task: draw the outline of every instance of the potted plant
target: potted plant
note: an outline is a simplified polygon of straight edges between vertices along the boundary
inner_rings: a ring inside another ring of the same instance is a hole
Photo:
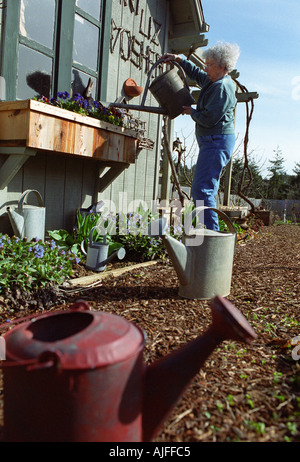
[[[114,220],[104,216],[100,213],[91,212],[86,214],[82,213],[78,208],[76,215],[76,224],[71,234],[66,229],[48,231],[48,234],[62,250],[69,250],[83,259],[86,259],[87,268],[99,271],[105,270],[106,264],[100,266],[99,263],[107,262],[116,256],[121,260],[125,255],[125,251],[122,243],[118,242],[114,239],[115,233],[115,225]]]

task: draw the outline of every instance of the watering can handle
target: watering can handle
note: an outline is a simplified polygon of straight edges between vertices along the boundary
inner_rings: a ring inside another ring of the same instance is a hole
[[[203,206],[202,207],[198,207],[193,210],[192,212],[193,216],[194,214],[197,215],[198,213],[199,212],[205,210],[211,210],[215,212],[221,217],[228,227],[231,232],[237,234],[236,231],[236,230],[232,222],[227,215],[223,212],[215,208]]]
[[[145,88],[143,96],[141,103],[141,106],[144,106],[145,104],[147,94],[150,82],[150,78],[153,71],[159,64],[164,63],[164,61],[165,60],[161,59],[154,63],[149,72],[148,77]],[[183,80],[189,92],[190,90],[187,82],[185,73],[182,67],[181,67],[175,60],[171,62],[176,65],[181,72],[183,76]]]
[[[40,206],[43,207],[43,202],[42,198],[40,194],[37,190],[33,190],[27,189],[29,190],[24,191],[20,198],[19,202],[18,203],[18,210],[21,211],[23,210],[23,205],[25,201],[27,196],[32,192],[36,194],[38,201]]]
[[[105,245],[106,243],[106,235],[104,233],[104,228],[100,227],[93,227],[90,231],[89,238],[89,242],[92,246],[93,242],[93,234],[95,230],[101,228],[101,229],[103,232],[103,241]],[[81,249],[84,255],[87,255],[87,253],[84,247],[84,246],[86,239],[83,239],[81,243]]]
[[[92,245],[93,241],[93,234],[96,229],[98,229],[102,231],[103,232],[102,236],[103,234],[103,243],[106,244],[106,235],[104,231],[105,231],[103,227],[101,226],[96,226],[98,227],[93,227],[90,232],[89,237],[89,241]]]

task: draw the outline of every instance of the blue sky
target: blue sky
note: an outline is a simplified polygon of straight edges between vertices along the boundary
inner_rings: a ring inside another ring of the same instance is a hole
[[[279,148],[282,156],[285,160],[284,167],[287,173],[292,174],[296,162],[300,162],[300,0],[202,0],[202,4],[206,23],[210,25],[210,31],[205,34],[210,46],[219,41],[235,42],[240,46],[241,54],[236,68],[240,74],[238,81],[250,91],[258,92],[259,96],[254,102],[254,111],[249,134],[249,144],[248,151],[256,162],[261,166],[263,175],[268,176],[269,159],[274,159],[275,151]],[[239,142],[244,138],[246,110],[244,103],[238,103],[236,130]],[[181,116],[175,120],[175,133],[193,133],[193,123],[189,116]]]

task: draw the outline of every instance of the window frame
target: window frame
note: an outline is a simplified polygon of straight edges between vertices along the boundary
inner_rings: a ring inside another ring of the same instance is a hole
[[[55,24],[52,50],[45,46],[31,39],[26,38],[19,33],[20,11],[21,0],[15,0],[7,3],[4,13],[4,25],[2,47],[2,53],[1,74],[4,78],[6,82],[6,100],[11,101],[16,100],[17,92],[17,88],[19,52],[19,44],[24,45],[53,59],[52,82],[51,96],[56,96],[58,91],[71,91],[72,73],[72,67],[91,76],[96,80],[95,97],[101,100],[107,92],[106,86],[108,81],[106,69],[109,57],[109,47],[110,25],[112,8],[111,1],[102,0],[100,18],[97,20],[89,14],[76,5],[76,0],[56,0]],[[96,71],[73,61],[73,42],[75,18],[75,14],[78,14],[99,28],[98,62]]]

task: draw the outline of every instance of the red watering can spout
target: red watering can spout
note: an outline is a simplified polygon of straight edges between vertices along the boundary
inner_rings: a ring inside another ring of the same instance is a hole
[[[242,314],[227,300],[221,297],[217,296],[211,301],[212,317],[212,324],[206,332],[182,348],[155,362],[146,369],[145,376],[145,386],[143,414],[143,441],[151,441],[155,436],[173,408],[193,378],[199,371],[201,367],[212,352],[223,340],[235,340],[240,342],[251,343],[257,336],[256,334]]]

